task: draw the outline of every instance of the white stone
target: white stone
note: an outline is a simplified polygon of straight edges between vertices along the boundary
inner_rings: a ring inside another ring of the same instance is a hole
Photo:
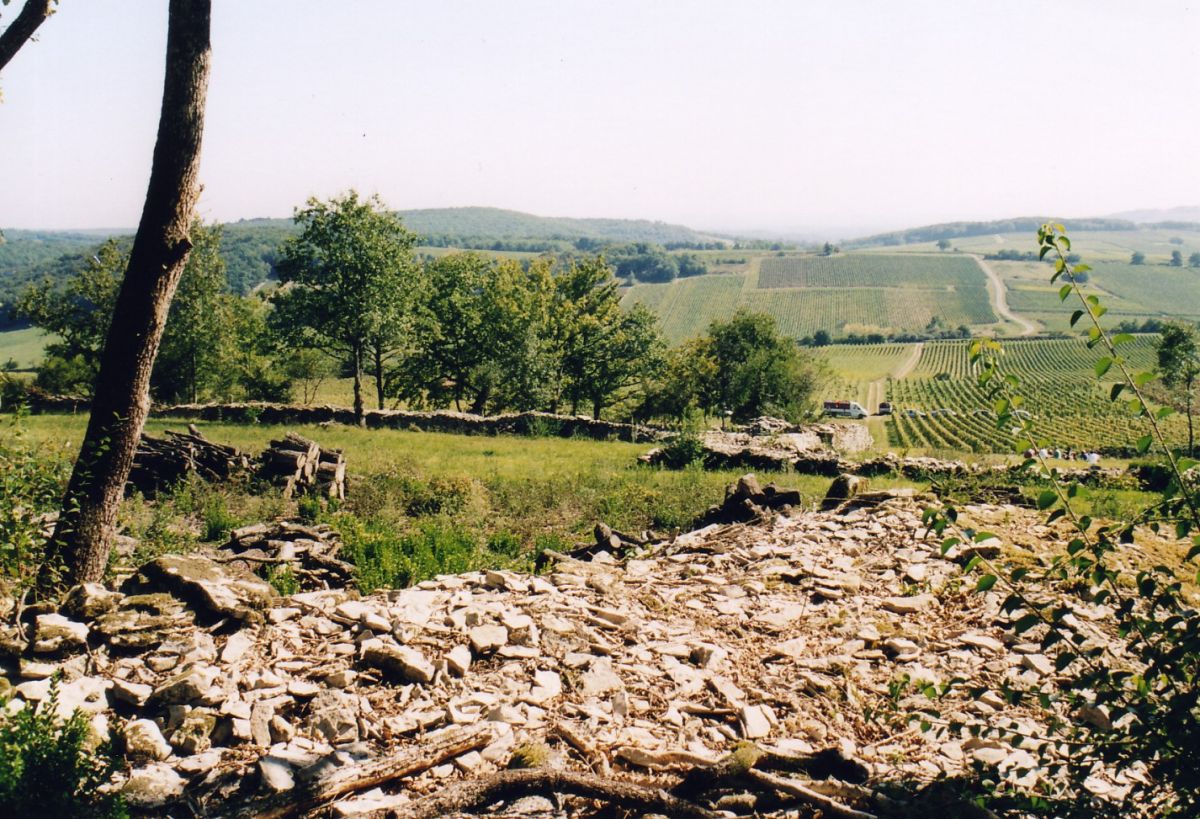
[[[65,649],[78,648],[86,645],[89,632],[87,625],[69,619],[58,613],[37,615],[33,648],[35,652],[49,653]]]
[[[134,760],[149,761],[162,761],[171,755],[172,749],[162,734],[156,723],[148,719],[138,719],[127,724],[125,731],[128,755]]]
[[[160,807],[166,803],[182,795],[185,785],[185,780],[169,766],[160,763],[133,770],[121,790],[121,794],[128,803],[136,807],[145,808]]]
[[[267,788],[276,793],[290,790],[295,787],[295,782],[290,765],[285,761],[276,757],[268,755],[261,758],[258,763],[263,782]]]
[[[244,631],[238,631],[231,635],[228,639],[221,653],[220,658],[222,663],[229,664],[233,663],[242,658],[253,645],[254,641],[252,637]]]
[[[933,605],[937,600],[930,594],[920,594],[912,596],[891,597],[883,599],[882,606],[888,610],[900,614],[908,614],[917,613]]]
[[[486,625],[473,628],[468,633],[471,649],[476,655],[482,655],[494,651],[508,643],[508,631],[504,626],[494,625]]]
[[[465,644],[459,644],[445,654],[445,660],[448,668],[450,672],[458,676],[465,676],[470,667],[472,656],[471,651]]]

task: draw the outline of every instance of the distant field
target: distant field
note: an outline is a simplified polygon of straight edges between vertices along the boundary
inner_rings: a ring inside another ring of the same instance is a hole
[[[1099,261],[1127,262],[1134,251],[1146,253],[1148,263],[1164,263],[1168,261],[1173,250],[1180,250],[1185,260],[1191,253],[1200,251],[1200,231],[1176,229],[1167,230],[1143,229],[1128,231],[1071,231],[1071,225],[1066,223],[1073,251],[1081,254],[1088,263]],[[1038,251],[1036,232],[1026,233],[1004,233],[951,239],[952,247],[965,253],[993,254],[1003,249],[1021,252]],[[861,249],[865,252],[896,253],[925,253],[937,251],[935,241],[899,246],[882,246]],[[1171,239],[1179,239],[1180,243],[1173,243]]]
[[[1109,311],[1105,319],[1111,324],[1124,319],[1142,320],[1153,317],[1200,318],[1200,270],[1186,267],[1178,268],[1160,264],[1132,265],[1125,262],[1097,262],[1093,263],[1084,291],[1097,294]],[[1059,284],[1050,284],[1052,270],[1049,265],[1032,262],[1014,262],[994,261],[989,263],[1006,284],[1010,308],[1041,323],[1049,330],[1069,330],[1069,314],[1079,305],[1070,300],[1064,305],[1057,296]]]
[[[763,289],[789,287],[835,287],[839,288],[886,287],[942,289],[969,287],[985,288],[984,274],[973,260],[964,256],[930,255],[839,254],[832,256],[802,255],[765,257],[761,264],[758,287]]]
[[[26,328],[0,332],[0,366],[13,359],[19,369],[28,369],[37,366],[42,360],[45,345],[48,339],[48,334],[37,328]]]
[[[659,315],[668,340],[674,343],[703,334],[712,320],[728,318],[740,306],[774,315],[783,332],[798,339],[824,329],[834,335],[923,330],[935,316],[947,328],[967,325],[977,329],[998,323],[989,301],[984,274],[973,260],[961,257],[848,254],[832,257],[792,254],[788,255],[762,255],[746,275],[702,276],[663,284],[635,285],[627,292],[624,304],[642,303]]]

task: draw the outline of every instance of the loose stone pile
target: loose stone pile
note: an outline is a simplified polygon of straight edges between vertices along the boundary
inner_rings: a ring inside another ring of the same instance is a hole
[[[557,555],[542,576],[493,571],[439,577],[413,588],[366,595],[337,587],[278,597],[267,583],[233,565],[198,556],[163,556],[145,566],[117,592],[92,585],[75,588],[58,610],[34,607],[0,634],[9,709],[45,703],[58,673],[58,709],[87,711],[98,736],[122,725],[132,768],[116,785],[137,808],[216,815],[289,804],[304,810],[329,801],[335,816],[396,809],[455,780],[483,776],[535,747],[551,767],[644,778],[717,760],[741,739],[790,755],[834,748],[878,777],[929,780],[979,762],[1027,786],[1042,776],[1032,750],[968,735],[923,734],[866,715],[893,697],[899,679],[936,684],[961,676],[989,689],[980,699],[953,693],[939,706],[948,719],[1013,720],[1037,738],[1042,728],[998,693],[1006,683],[1053,681],[1055,664],[1033,644],[1013,643],[997,595],[961,591],[961,553],[942,556],[934,540],[921,538],[920,509],[911,498],[875,494],[875,504],[824,512],[763,510],[754,523],[715,523],[623,560],[614,551],[595,550],[587,561]],[[273,542],[272,532],[243,530],[234,542]],[[1122,782],[1096,780],[1096,792],[1120,795]],[[899,707],[923,700],[918,690],[901,691]],[[1103,610],[1083,608],[1078,619],[1098,623]],[[753,485],[730,493],[752,498]],[[1010,517],[1022,510],[982,510]]]

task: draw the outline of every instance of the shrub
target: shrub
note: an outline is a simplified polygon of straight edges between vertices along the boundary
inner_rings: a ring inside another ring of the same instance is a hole
[[[203,510],[203,533],[202,540],[207,542],[222,541],[226,540],[229,536],[230,531],[238,526],[239,522],[229,510],[225,497],[219,494],[210,494],[205,500]]]
[[[68,461],[54,453],[50,455],[24,443],[17,425],[15,434],[7,440],[0,440],[0,572],[23,583],[32,581],[40,565],[44,545],[42,514],[57,510],[69,472]]]
[[[688,433],[684,433],[671,438],[662,448],[662,463],[670,468],[679,469],[700,461],[704,453],[704,444],[698,436]]]
[[[0,709],[0,815],[12,817],[36,816],[111,819],[128,816],[120,796],[100,791],[120,765],[120,755],[111,742],[89,749],[90,726],[82,712],[77,711],[65,721],[57,717],[58,689],[56,681],[51,687],[49,699],[38,708],[27,706],[8,717]]]

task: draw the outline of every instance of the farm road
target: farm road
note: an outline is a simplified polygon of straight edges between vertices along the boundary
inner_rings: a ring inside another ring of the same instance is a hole
[[[868,383],[865,409],[872,415],[878,414],[879,405],[886,397],[886,382],[888,378],[901,379],[907,376],[915,367],[919,361],[923,350],[923,343],[915,343],[909,356],[883,378],[877,379]]]
[[[1021,336],[1030,336],[1036,333],[1038,328],[1034,323],[1010,310],[1007,303],[1006,289],[1002,280],[981,256],[972,254],[972,257],[980,267],[988,278],[990,283],[989,294],[991,296],[993,309],[1002,318],[1022,326]]]

